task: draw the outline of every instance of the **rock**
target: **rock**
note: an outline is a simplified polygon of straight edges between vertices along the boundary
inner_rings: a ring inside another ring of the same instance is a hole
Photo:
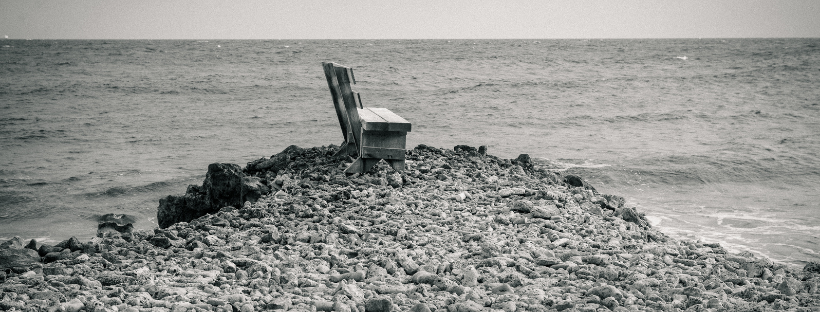
[[[533,218],[550,219],[554,216],[559,216],[562,212],[554,205],[547,205],[543,206],[536,206],[532,208],[530,213]]]
[[[791,296],[796,295],[803,287],[802,283],[792,278],[787,278],[777,285],[776,289],[780,291],[783,295]]]
[[[505,294],[514,293],[514,289],[508,284],[506,283],[502,283],[492,287],[491,292],[494,294]]]
[[[473,154],[477,153],[477,149],[474,147],[473,147],[466,145],[457,145],[454,147],[454,151],[457,152],[472,154]]]
[[[528,154],[520,154],[516,159],[512,161],[512,163],[520,166],[525,169],[531,169],[535,166]]]
[[[68,312],[77,312],[83,309],[86,306],[79,299],[75,298],[67,302],[61,303],[61,307],[63,311]]]
[[[643,216],[637,213],[637,211],[633,208],[626,207],[616,210],[616,212],[623,220],[637,224],[641,226],[648,226],[649,224]]]
[[[362,303],[365,297],[364,292],[354,283],[349,284],[344,281],[340,282],[335,294],[347,296],[351,300],[357,303]]]
[[[467,301],[455,303],[447,306],[447,312],[479,312],[484,310],[483,306],[471,300],[467,300]]]
[[[283,169],[287,168],[294,156],[304,151],[305,150],[295,145],[290,145],[278,154],[272,156],[268,159],[261,159],[253,162],[249,162],[246,167],[246,171],[252,174],[253,173],[263,171],[271,171],[275,173]]]
[[[290,298],[284,297],[274,298],[268,305],[268,308],[276,310],[285,310],[285,311],[289,310],[292,305],[292,301]],[[327,303],[324,305],[330,304],[330,309],[332,309],[332,303]],[[317,311],[322,311],[321,309],[317,306]]]
[[[206,197],[210,207],[221,207],[228,206],[239,207],[243,202],[241,199],[241,187],[243,174],[241,169],[237,164],[223,163],[214,163],[209,165],[205,180],[203,182],[202,189],[206,192]]]
[[[270,193],[270,188],[262,183],[260,179],[256,177],[248,176],[243,176],[241,179],[240,202],[250,201],[251,202],[255,202],[261,197]]]
[[[344,274],[334,275],[330,276],[329,279],[330,281],[335,283],[340,281],[343,280],[354,280],[358,282],[364,281],[365,275],[363,272],[349,272]]]
[[[401,255],[398,260],[399,263],[404,270],[407,275],[414,275],[419,269],[419,265],[417,264],[410,258],[405,255]]]
[[[524,195],[526,192],[526,190],[522,188],[507,188],[499,191],[499,196],[504,197],[508,197],[514,195]]]
[[[150,239],[151,244],[160,248],[168,248],[172,246],[172,242],[168,237],[164,236],[155,236]]]
[[[410,312],[431,312],[430,308],[425,304],[423,303],[416,303],[410,310]]]
[[[805,265],[803,270],[806,272],[815,273],[816,273],[820,274],[820,262],[810,262]]]
[[[531,201],[525,200],[518,200],[514,202],[513,202],[511,210],[514,211],[522,213],[529,213],[531,212],[533,208],[533,204]]]
[[[582,187],[591,190],[595,191],[594,187],[588,184],[585,180],[578,176],[574,175],[568,175],[566,176],[565,176],[563,181],[567,184],[574,187]]]
[[[37,251],[26,248],[7,248],[5,249],[0,249],[0,270],[4,271],[13,268],[23,268],[27,269],[40,262],[40,257]]]
[[[462,285],[465,286],[470,287],[474,287],[478,285],[479,274],[475,267],[473,266],[469,266],[464,272],[462,279]]]
[[[609,285],[605,285],[603,286],[593,287],[587,291],[587,296],[591,296],[594,295],[600,298],[605,298],[612,297],[618,300],[623,299],[623,294],[618,289],[613,286]]]
[[[160,228],[166,228],[178,222],[187,222],[210,213],[218,212],[219,208],[210,206],[207,198],[207,194],[203,191],[201,187],[194,185],[190,185],[185,195],[179,196],[174,196],[170,195],[159,200],[159,206],[157,212],[157,220]]]
[[[35,239],[31,239],[27,245],[23,248],[26,248],[37,251],[38,250],[37,245],[37,243]]]
[[[557,311],[562,311],[573,308],[575,307],[575,303],[569,300],[564,300],[559,302],[553,306]]]
[[[415,283],[420,284],[425,284],[434,285],[439,281],[439,277],[436,274],[427,272],[423,270],[419,270],[419,271],[415,273],[412,277],[412,281]]]
[[[366,301],[365,306],[365,312],[390,312],[393,305],[392,300],[388,297],[381,297],[379,298],[372,298]]]
[[[542,257],[544,258],[540,258],[536,259],[536,264],[538,265],[550,267],[561,263],[563,262],[562,260],[556,257]]]

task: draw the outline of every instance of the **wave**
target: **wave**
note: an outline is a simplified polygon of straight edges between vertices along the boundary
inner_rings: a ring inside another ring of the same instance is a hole
[[[173,182],[167,181],[162,181],[133,187],[131,186],[116,186],[108,188],[101,192],[90,192],[85,194],[86,197],[118,197],[138,194],[147,193],[157,193],[160,191],[164,191],[177,184]]]

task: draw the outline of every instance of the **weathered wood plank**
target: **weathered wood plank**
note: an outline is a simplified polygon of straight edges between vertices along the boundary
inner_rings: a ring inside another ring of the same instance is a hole
[[[386,124],[372,125],[373,129],[372,130],[392,131],[398,131],[411,132],[411,124],[406,120],[388,109],[384,108],[367,108],[372,112],[376,114],[384,120]],[[370,128],[364,128],[367,130],[371,130]]]
[[[323,62],[323,68],[330,91],[341,129],[346,144],[348,141],[348,136],[350,127],[346,112],[342,105],[343,101],[340,90],[338,81],[336,76],[335,63]]]
[[[361,158],[389,159],[401,160],[405,159],[405,150],[402,148],[393,148],[375,147],[363,146],[361,152]]]
[[[386,131],[365,131],[362,137],[362,146],[393,148],[400,148],[404,149],[406,145],[406,132]]]
[[[358,109],[358,113],[362,124],[363,129],[368,130],[378,130],[373,128],[369,128],[365,124],[385,124],[388,122],[377,114],[373,112],[370,108],[361,108],[363,109]],[[368,126],[373,127],[373,125]]]
[[[350,84],[353,80],[352,69],[345,67],[336,67],[336,75],[341,95],[353,135],[358,147],[361,147],[361,124],[356,103]]]

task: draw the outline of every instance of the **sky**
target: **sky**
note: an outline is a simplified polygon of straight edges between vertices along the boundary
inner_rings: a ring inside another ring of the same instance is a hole
[[[599,0],[533,0],[529,1],[509,0],[409,0],[399,1],[355,0],[284,0],[250,1],[184,0],[0,0],[0,38],[21,39],[540,39],[567,38],[727,38],[820,37],[820,0]]]

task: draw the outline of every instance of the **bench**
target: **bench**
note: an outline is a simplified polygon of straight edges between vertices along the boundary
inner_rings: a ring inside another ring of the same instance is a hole
[[[366,172],[383,159],[396,171],[403,171],[405,164],[406,133],[411,131],[411,123],[386,108],[364,108],[361,103],[360,95],[351,89],[350,84],[355,82],[352,69],[335,63],[323,62],[323,67],[344,138],[337,155],[344,153],[356,160],[344,171],[349,174]]]

